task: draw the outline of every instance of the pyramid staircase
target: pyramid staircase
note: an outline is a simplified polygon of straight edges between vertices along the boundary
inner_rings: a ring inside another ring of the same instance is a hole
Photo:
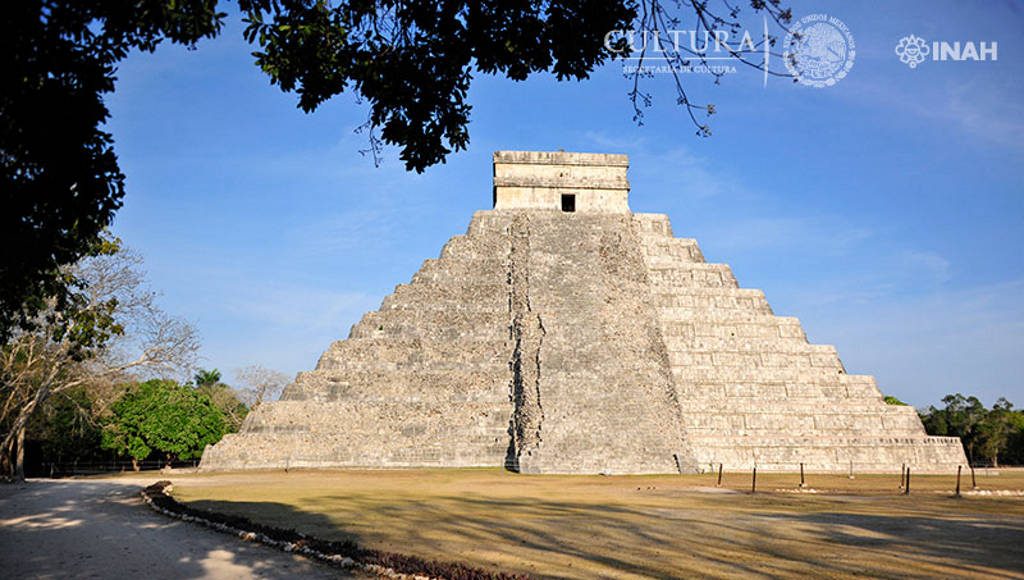
[[[313,371],[300,373],[277,402],[264,404],[250,414],[241,430],[205,451],[203,469],[346,467],[500,466],[526,473],[662,473],[703,471],[721,463],[732,469],[796,470],[839,471],[895,471],[904,462],[921,471],[947,471],[966,461],[958,439],[927,436],[913,407],[886,405],[872,377],[847,374],[833,346],[809,344],[797,318],[775,316],[761,291],[740,288],[728,265],[706,263],[695,240],[674,238],[666,215],[630,213],[628,209],[625,156],[561,153],[498,152],[495,156],[495,210],[476,212],[466,234],[450,239],[437,259],[426,260],[409,284],[401,285],[353,327],[348,338],[331,344]]]

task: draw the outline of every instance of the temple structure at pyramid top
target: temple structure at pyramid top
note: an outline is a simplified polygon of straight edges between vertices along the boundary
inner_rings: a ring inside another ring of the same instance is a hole
[[[627,178],[628,160],[627,155],[582,153],[551,152],[499,151],[494,154],[494,210],[543,209],[586,212],[629,212],[628,201],[629,183]]]
[[[666,214],[634,214],[628,209],[628,160],[625,155],[503,151],[494,154],[493,209],[475,213],[466,234],[454,237],[414,275],[353,326],[348,338],[330,345],[312,371],[300,373],[278,401],[262,405],[249,414],[240,432],[205,450],[203,469],[354,467],[496,466],[527,473],[663,473],[703,471],[721,463],[728,469],[847,471],[897,471],[903,463],[918,471],[950,471],[966,461],[959,439],[927,436],[913,407],[886,405],[872,376],[848,374],[834,347],[809,343],[798,319],[774,314],[761,290],[741,288],[728,265],[706,262],[695,240],[675,237]]]

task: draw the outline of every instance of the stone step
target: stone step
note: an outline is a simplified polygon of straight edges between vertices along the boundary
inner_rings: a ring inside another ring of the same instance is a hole
[[[410,351],[402,360],[387,360],[375,358],[350,357],[336,359],[312,372],[334,373],[365,372],[381,373],[415,371],[443,372],[448,371],[486,371],[492,373],[505,373],[508,368],[510,347],[508,352],[498,352],[491,356],[473,356],[460,359],[425,356],[420,352]]]
[[[485,257],[463,257],[456,259],[428,259],[423,262],[420,268],[412,278],[412,282],[427,282],[449,278],[465,279],[481,281],[504,280],[507,275],[507,267],[504,257],[493,256]]]
[[[687,415],[730,415],[763,414],[802,415],[864,414],[892,417],[913,417],[909,414],[890,411],[891,405],[887,405],[879,398],[839,398],[827,402],[820,399],[797,399],[793,398],[757,399],[746,397],[733,397],[714,400],[695,398],[679,398],[678,406]]]
[[[920,423],[908,417],[885,415],[878,413],[858,413],[851,411],[845,414],[819,414],[770,412],[762,413],[728,413],[711,412],[700,414],[695,413],[684,416],[682,424],[690,436],[721,434],[725,436],[740,436],[775,435],[783,438],[787,433],[818,434],[832,436],[845,434],[880,433],[914,435],[925,435]]]
[[[465,438],[448,445],[422,443],[418,444],[387,443],[391,441],[402,441],[406,438],[398,432],[393,438],[364,437],[362,441],[326,439],[319,435],[272,433],[259,433],[252,437],[235,433],[226,437],[223,445],[218,445],[203,456],[202,470],[255,469],[353,468],[403,468],[431,466],[460,467],[480,467],[502,465],[508,442],[500,441],[496,442],[489,438]]]
[[[471,339],[501,341],[508,337],[508,325],[489,318],[484,324],[476,325],[471,322],[483,322],[482,318],[475,320],[471,317],[457,317],[453,314],[443,314],[431,324],[398,316],[386,317],[377,312],[366,314],[351,330],[349,338],[377,338],[390,337],[406,339],[417,338],[432,340],[464,340]]]
[[[451,238],[443,247],[439,255],[442,260],[457,260],[468,258],[503,259],[508,255],[509,243],[507,236],[473,236],[463,235]]]
[[[648,275],[652,288],[656,292],[660,289],[691,288],[716,288],[720,287],[735,288],[739,287],[737,280],[728,265],[699,262],[680,262],[674,266],[666,268],[648,269]]]
[[[683,421],[684,430],[692,437],[708,436],[735,437],[775,437],[784,438],[793,434],[827,436],[831,437],[850,436],[860,436],[866,434],[883,434],[891,436],[909,437],[927,435],[920,423],[908,417],[880,415],[810,415],[774,413],[766,416],[729,414],[708,414],[692,421],[688,420]],[[780,421],[773,425],[771,421]]]
[[[683,238],[666,238],[662,239],[650,239],[642,240],[641,247],[650,269],[670,269],[678,265],[690,263],[705,263],[705,258],[696,240]]]
[[[670,220],[667,214],[649,213],[633,213],[632,218],[637,230],[642,236],[663,237],[667,237],[671,238],[673,235]]]
[[[727,367],[760,368],[784,367],[789,368],[828,368],[838,370],[844,369],[833,348],[826,348],[808,352],[783,352],[779,349],[773,352],[705,350],[692,349],[684,351],[673,350],[669,351],[670,368],[677,368]],[[809,347],[819,345],[805,345]]]
[[[513,219],[513,214],[506,212],[501,212],[490,210],[479,210],[475,212],[467,230],[467,237],[475,239],[482,239],[484,240],[498,238],[503,239],[507,233],[509,225]]]
[[[800,342],[806,342],[806,337],[798,319],[771,315],[760,315],[746,312],[731,314],[721,311],[701,318],[695,318],[685,321],[674,321],[662,320],[659,324],[665,341],[675,338],[690,340],[697,338],[732,339],[794,339]]]
[[[682,382],[676,384],[676,391],[681,401],[696,401],[704,405],[733,398],[739,398],[755,401],[791,400],[824,402],[828,400],[839,402],[849,399],[878,402],[883,399],[875,384],[862,382],[845,384],[839,380],[849,375],[829,376],[825,382],[778,382],[758,381],[736,382],[724,380],[689,383]]]
[[[512,405],[506,400],[502,402],[478,401],[465,402],[431,401],[412,402],[404,401],[325,401],[313,406],[304,401],[279,401],[262,405],[246,419],[243,433],[268,431],[316,433],[323,437],[347,438],[349,434],[396,433],[409,426],[416,427],[414,435],[425,435],[431,431],[438,433],[456,429],[470,436],[491,433],[498,436],[506,426]],[[345,425],[345,431],[337,430],[338,425]]]
[[[758,338],[751,338],[731,336],[727,337],[686,337],[674,336],[663,339],[669,352],[733,352],[766,353],[778,352],[812,354],[837,354],[834,346],[809,343],[802,339],[784,339],[780,337]]]
[[[510,318],[507,310],[485,309],[457,309],[451,308],[415,309],[390,307],[382,310],[367,312],[355,326],[365,330],[385,330],[389,327],[415,326],[430,331],[439,326],[454,329],[474,330],[483,327],[495,327],[499,330],[507,330]]]
[[[419,361],[447,361],[451,364],[507,363],[512,351],[512,345],[505,340],[485,340],[469,337],[447,340],[432,340],[421,338],[404,339],[382,337],[378,338],[353,338],[333,343],[319,359],[317,370],[330,370],[335,367],[342,368],[346,361],[374,361],[384,364],[400,364]]]
[[[423,368],[380,370],[341,369],[325,371],[309,371],[298,374],[293,385],[289,386],[286,393],[288,400],[338,401],[343,400],[403,401],[508,400],[509,384],[507,377],[482,366],[475,369],[429,369]]]
[[[473,303],[469,304],[458,302],[421,302],[417,303],[397,300],[388,300],[386,297],[378,311],[383,312],[391,311],[398,312],[408,315],[415,315],[419,312],[426,311],[458,312],[471,313],[494,313],[499,312],[508,317],[508,307],[507,303],[495,300],[490,303]]]
[[[677,288],[671,289],[651,288],[651,293],[654,305],[660,308],[707,308],[714,309],[747,308],[755,310],[771,309],[762,290],[754,289],[725,287],[707,288],[691,287],[693,288]]]
[[[507,299],[508,291],[508,284],[504,277],[496,279],[489,277],[481,277],[481,279],[452,277],[444,279],[421,280],[411,284],[402,284],[396,285],[393,295],[398,299],[402,299],[407,295],[425,296],[430,299],[444,301],[452,301],[464,303],[470,300],[475,301],[480,299],[487,300],[498,297]]]
[[[413,285],[404,284],[396,286],[395,291],[384,298],[380,310],[401,308],[406,310],[419,308],[428,309],[451,309],[465,308],[466,303],[464,291],[450,285],[421,283]],[[508,310],[508,287],[489,283],[469,291],[474,298],[472,304],[481,310]]]
[[[817,381],[836,376],[844,372],[833,368],[819,367],[795,368],[791,367],[761,367],[751,368],[735,366],[719,366],[715,367],[672,367],[672,373],[677,383],[701,383],[709,380],[718,381],[730,381],[739,383],[750,382],[780,382],[789,381],[804,382]]]
[[[771,315],[773,311],[763,295],[757,296],[729,295],[725,294],[700,296],[680,293],[676,294],[654,294],[654,305],[659,308],[659,315],[666,317],[676,316],[676,310],[689,311],[709,311],[732,310],[742,311],[765,315]],[[686,289],[706,291],[712,289]],[[725,288],[713,290],[731,290]]]

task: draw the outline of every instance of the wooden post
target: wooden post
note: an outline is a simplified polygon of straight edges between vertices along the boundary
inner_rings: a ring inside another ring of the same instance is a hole
[[[756,477],[757,473],[756,464],[753,468],[752,475],[752,483],[751,494],[756,493]]]
[[[850,460],[849,465],[849,474],[848,478],[852,480],[852,479],[856,478],[854,477],[853,468],[853,462],[854,461]]]
[[[956,485],[955,497],[960,498],[961,496],[961,477],[962,465],[958,465]]]
[[[722,481],[723,468],[723,464],[721,462],[718,467],[718,474],[716,487],[721,487]]]
[[[804,463],[802,461],[800,464],[800,482],[799,486],[800,488],[804,488],[806,487],[804,467]]]
[[[910,491],[911,487],[910,483],[911,479],[911,471],[910,467],[907,467],[906,472],[904,495],[910,495]]]
[[[969,465],[971,471],[972,483],[972,489],[975,490],[978,488],[977,483],[976,485],[975,470],[973,464]]]
[[[899,488],[902,491],[905,487],[905,475],[906,469],[907,467],[905,462],[901,466],[901,474]]]

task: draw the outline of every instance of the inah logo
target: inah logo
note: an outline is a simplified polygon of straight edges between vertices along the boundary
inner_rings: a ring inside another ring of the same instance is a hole
[[[822,14],[813,14],[801,18],[792,28],[786,36],[783,56],[787,69],[801,84],[819,88],[833,85],[847,75],[853,65],[856,54],[856,44],[847,26],[837,18]]]
[[[924,39],[923,39],[912,34],[901,39],[897,45],[895,51],[901,61],[906,64],[912,69],[916,68],[918,64],[924,61],[926,56],[931,52],[929,47]]]
[[[895,54],[913,70],[930,56],[932,61],[945,61],[949,60],[960,61],[975,61],[998,60],[998,43],[994,41],[990,43],[984,42],[976,43],[972,41],[963,42],[934,41],[930,45],[923,39],[912,34],[901,38],[895,48]]]

